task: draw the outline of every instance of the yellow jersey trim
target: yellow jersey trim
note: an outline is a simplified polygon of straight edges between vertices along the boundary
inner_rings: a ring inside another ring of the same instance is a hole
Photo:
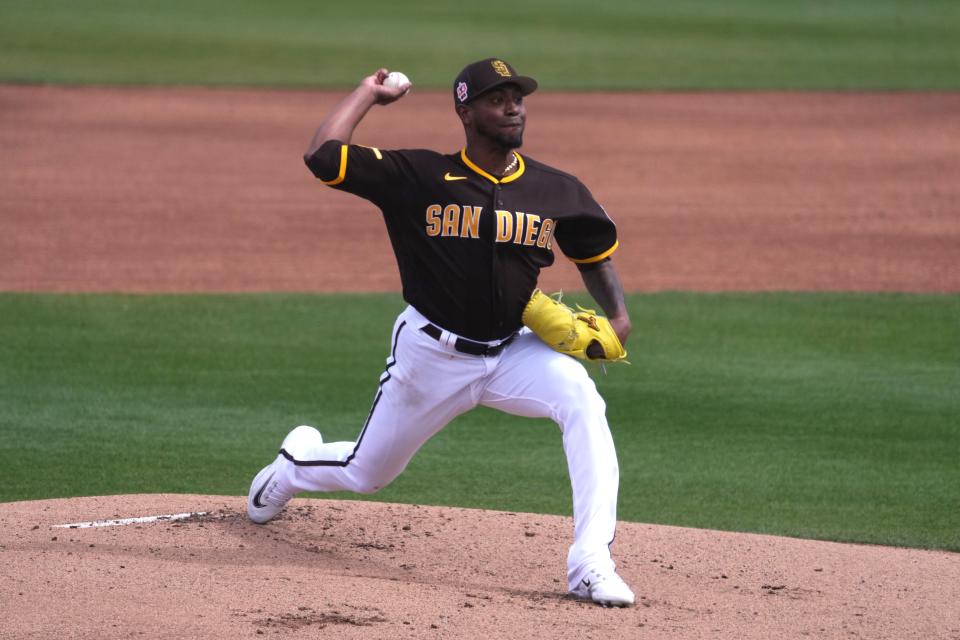
[[[379,149],[375,147],[371,147],[364,145],[357,145],[368,149],[369,149],[373,152],[377,160],[382,160],[383,157]]]
[[[514,151],[513,153],[518,162],[518,167],[516,172],[504,178],[499,179],[484,170],[470,160],[466,153],[465,147],[460,153],[462,161],[472,170],[495,184],[507,183],[516,180],[524,173],[525,165],[521,155]]]
[[[600,254],[591,258],[581,259],[575,259],[571,258],[572,262],[580,264],[586,264],[598,262],[608,257],[618,248],[619,242],[616,240],[612,247]]]
[[[348,145],[344,144],[341,146],[340,163],[339,172],[337,177],[329,181],[321,180],[325,185],[332,186],[338,185],[344,181],[347,167],[348,149]]]

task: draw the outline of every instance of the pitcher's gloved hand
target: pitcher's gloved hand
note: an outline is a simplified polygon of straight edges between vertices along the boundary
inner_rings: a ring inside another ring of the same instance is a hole
[[[532,295],[522,314],[522,322],[554,350],[584,360],[617,361],[624,360],[627,354],[607,318],[597,315],[595,311],[579,307],[575,310],[560,301],[559,296],[548,296],[538,288]]]

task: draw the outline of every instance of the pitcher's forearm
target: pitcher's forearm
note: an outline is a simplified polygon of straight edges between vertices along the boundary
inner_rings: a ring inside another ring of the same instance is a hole
[[[631,323],[626,306],[623,288],[617,271],[612,261],[607,261],[591,269],[581,271],[581,276],[590,294],[605,313],[622,343],[625,343],[631,329]]]
[[[367,84],[361,84],[349,95],[338,104],[316,131],[306,152],[306,156],[310,156],[326,142],[330,140],[339,140],[345,143],[349,143],[356,127],[376,101],[376,94]]]

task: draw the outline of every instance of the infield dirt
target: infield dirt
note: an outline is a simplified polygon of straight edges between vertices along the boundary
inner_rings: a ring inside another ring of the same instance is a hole
[[[529,98],[525,153],[579,176],[617,222],[621,246],[615,256],[627,290],[839,290],[957,292],[960,284],[960,94],[544,94]],[[302,153],[321,118],[343,94],[322,93],[0,86],[0,217],[0,290],[47,291],[388,291],[400,286],[381,216],[371,204],[320,185],[302,164]],[[355,142],[380,147],[426,147],[453,153],[462,146],[462,132],[448,95],[415,91],[394,106],[374,108],[355,134]],[[583,289],[574,268],[561,256],[541,280],[544,289]]]
[[[163,494],[0,504],[0,638],[223,638],[263,636],[370,638],[889,638],[960,639],[960,554],[850,545],[626,523],[619,525],[615,553],[640,602],[633,610],[604,610],[566,597],[563,577],[570,518],[442,508],[298,499],[283,517],[263,527],[245,521],[243,499]],[[531,98],[526,153],[580,176],[618,222],[621,246],[615,257],[628,290],[841,290],[958,292],[960,284],[960,94],[542,94]],[[394,291],[399,285],[382,220],[369,204],[315,183],[300,156],[314,127],[342,93],[129,89],[0,86],[0,291]],[[424,146],[448,152],[460,148],[461,134],[447,95],[415,92],[401,103],[372,113],[357,132],[356,142],[384,147]],[[86,529],[52,528],[59,523],[185,512],[209,512],[189,520]],[[581,288],[576,272],[563,258],[541,279],[544,288]]]

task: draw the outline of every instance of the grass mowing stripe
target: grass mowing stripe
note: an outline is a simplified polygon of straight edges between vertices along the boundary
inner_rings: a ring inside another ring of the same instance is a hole
[[[280,0],[270,3],[217,0],[97,0],[0,0],[0,82],[240,85],[330,87],[353,86],[361,76],[382,65],[405,70],[419,87],[447,88],[462,64],[489,55],[503,56],[550,89],[875,89],[954,90],[960,87],[960,4],[946,0],[843,0],[831,3],[794,3],[764,0],[658,0],[640,3],[629,0],[609,0],[586,9],[582,2],[535,0],[495,0],[450,11],[448,3],[434,0],[405,3],[371,0],[318,5],[308,0]]]
[[[960,430],[956,418],[960,413],[960,297],[880,294],[665,294],[629,296],[635,331],[629,345],[632,364],[593,375],[607,401],[621,465],[621,518],[628,520],[960,550]],[[328,440],[353,439],[364,421],[388,352],[389,329],[402,304],[397,295],[307,295],[159,296],[0,294],[0,465],[5,469],[0,500],[140,492],[192,492],[240,495],[292,425],[317,424]],[[459,418],[427,444],[400,479],[372,499],[569,514],[570,494],[557,427],[480,409]]]

